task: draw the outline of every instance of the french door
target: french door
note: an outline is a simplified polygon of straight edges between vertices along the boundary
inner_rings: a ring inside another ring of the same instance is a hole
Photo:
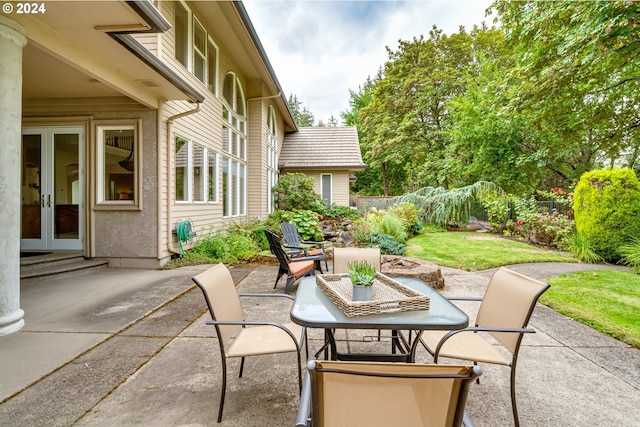
[[[83,127],[29,127],[22,130],[21,187],[21,249],[52,250],[79,250],[83,249],[84,209],[84,158],[85,132]]]

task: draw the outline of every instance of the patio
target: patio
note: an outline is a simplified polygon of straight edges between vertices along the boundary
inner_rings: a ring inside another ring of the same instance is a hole
[[[220,383],[217,341],[212,339],[214,328],[204,325],[208,318],[201,293],[189,279],[208,266],[200,266],[168,271],[107,269],[103,272],[31,284],[21,289],[27,324],[19,333],[0,337],[0,420],[11,426],[67,425],[88,426],[144,426],[215,425]],[[521,425],[525,426],[574,425],[632,426],[640,419],[640,352],[538,304],[530,324],[538,333],[525,336],[518,366],[518,399]],[[247,358],[242,379],[237,378],[239,361],[231,361],[224,415],[220,426],[292,426],[298,403],[295,356],[288,354]],[[467,409],[477,426],[507,426],[512,424],[508,385],[508,368],[484,364],[481,383],[471,387]],[[482,295],[492,271],[474,273],[442,268],[445,283],[444,294]],[[241,292],[271,292],[277,266],[231,268]],[[289,321],[289,302],[270,299],[268,305],[251,304],[251,300],[242,301],[249,313],[263,313],[274,320]],[[360,334],[340,332],[343,346],[356,350],[379,343],[363,343]],[[547,270],[558,275],[559,264],[531,267],[523,273],[542,278]],[[321,346],[322,331],[309,331],[311,350]],[[428,354],[422,348],[416,361],[429,362]],[[467,303],[461,307],[470,313],[476,303]],[[377,336],[377,331],[363,331],[364,335]],[[388,348],[388,339],[379,344]]]

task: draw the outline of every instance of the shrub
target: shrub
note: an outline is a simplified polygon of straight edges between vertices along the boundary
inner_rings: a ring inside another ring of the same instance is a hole
[[[484,198],[481,202],[487,213],[487,218],[489,223],[495,231],[500,230],[507,219],[509,212],[509,205],[506,196]]]
[[[590,263],[598,263],[603,261],[602,257],[600,256],[593,250],[588,241],[581,236],[577,233],[573,233],[567,240],[567,249],[574,257],[583,262]]]
[[[552,214],[546,213],[533,213],[527,214],[522,217],[515,223],[516,229],[520,229],[525,238],[534,244],[550,246],[558,248],[563,248],[567,246],[567,238],[574,233],[574,222],[564,215],[556,213]]]
[[[624,245],[620,248],[620,252],[622,256],[620,263],[631,267],[636,274],[640,274],[640,238],[633,238],[631,243]]]
[[[395,205],[388,209],[388,213],[397,217],[402,221],[404,227],[404,231],[410,236],[416,235],[421,228],[417,211],[413,203],[406,203],[404,204]]]
[[[226,230],[220,230],[201,238],[185,256],[189,260],[199,259],[202,260],[208,260],[211,262],[222,262],[226,264],[232,264],[241,261],[248,261],[255,257],[259,250],[257,242],[246,232],[239,232],[237,228],[233,233]]]
[[[387,214],[382,216],[375,226],[374,229],[376,233],[389,235],[393,237],[398,243],[402,243],[406,242],[408,238],[408,234],[405,232],[405,228],[402,220],[396,216],[392,214]]]
[[[314,179],[301,173],[287,173],[280,176],[277,184],[273,186],[272,192],[275,199],[276,206],[281,210],[292,210],[296,209],[323,212],[326,208],[324,201],[314,190]]]
[[[362,220],[357,220],[353,222],[351,231],[354,241],[360,245],[368,245],[371,241],[371,237],[372,231],[369,225],[365,221],[361,219]]]
[[[322,240],[322,230],[319,224],[319,214],[310,210],[295,210],[282,212],[281,217],[283,222],[289,222],[295,226],[304,240],[313,240],[318,241]],[[278,233],[280,233],[279,228],[279,223],[278,226]]]
[[[371,235],[371,242],[373,245],[380,246],[381,252],[382,254],[399,255],[403,255],[405,252],[405,245],[397,242],[393,236],[387,234],[373,233]]]
[[[353,209],[349,207],[343,206],[334,206],[326,210],[323,214],[324,216],[336,218],[341,218],[356,219],[362,216],[357,209]]]
[[[574,210],[577,232],[590,243],[594,251],[607,261],[616,262],[620,260],[622,255],[619,249],[640,236],[640,183],[632,169],[610,169],[590,171],[582,175],[575,190],[574,199]]]

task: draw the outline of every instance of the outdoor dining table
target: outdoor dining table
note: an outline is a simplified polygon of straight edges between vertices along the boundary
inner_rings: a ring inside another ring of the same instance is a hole
[[[416,291],[429,296],[430,300],[428,309],[392,312],[348,317],[316,284],[316,276],[301,278],[290,313],[291,320],[298,325],[325,330],[325,345],[316,353],[316,357],[324,350],[329,348],[331,360],[356,360],[414,362],[419,339],[424,330],[453,330],[467,327],[469,320],[467,315],[426,283],[417,279],[402,277],[392,278],[398,282]],[[367,329],[392,331],[392,353],[338,353],[334,331],[337,329]],[[401,331],[409,331],[408,337]]]

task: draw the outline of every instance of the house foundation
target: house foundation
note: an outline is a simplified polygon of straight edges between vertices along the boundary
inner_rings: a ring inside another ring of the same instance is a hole
[[[22,97],[22,51],[27,42],[26,33],[20,25],[0,15],[0,56],[2,63],[0,70],[0,132],[4,138],[0,146],[0,204],[3,208],[3,214],[0,218],[0,254],[0,326],[0,336],[19,330],[24,325],[24,312],[20,307],[20,230],[21,220],[20,199],[21,131]]]

